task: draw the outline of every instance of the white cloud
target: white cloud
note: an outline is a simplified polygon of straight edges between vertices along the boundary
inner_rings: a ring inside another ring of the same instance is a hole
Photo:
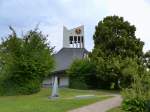
[[[48,35],[48,41],[49,41],[51,46],[55,47],[55,51],[57,51],[62,48],[62,43],[63,39],[62,41],[63,37],[62,39],[63,34],[63,30],[62,32],[63,28],[62,30],[63,26],[60,22],[60,25],[59,23],[50,27],[47,25],[41,24],[39,27],[41,30],[42,28],[43,34]]]
[[[145,45],[145,50],[150,49],[150,35],[149,31],[150,21],[149,23],[150,17],[150,4],[148,1],[140,0],[10,0],[9,2],[5,0],[0,0],[0,33],[0,37],[4,35],[9,31],[7,26],[12,25],[19,33],[22,31],[26,31],[32,28],[37,24],[40,23],[40,28],[45,34],[49,34],[49,38],[47,38],[51,41],[52,45],[56,46],[56,50],[59,50],[62,46],[62,31],[63,25],[67,26],[69,29],[75,27],[79,25],[85,25],[85,33],[86,41],[85,45],[88,50],[91,50],[93,46],[93,41],[92,37],[95,29],[95,25],[106,16],[115,14],[121,16],[122,16],[127,20],[129,21],[137,27],[137,36],[141,38],[146,44]]]
[[[122,16],[127,20],[136,26],[137,30],[136,34],[138,38],[142,38],[140,39],[145,42],[144,51],[145,49],[145,51],[150,49],[150,33],[149,29],[150,25],[150,4],[144,0],[110,0],[108,3],[109,14],[115,14],[121,16]]]
[[[44,33],[49,34],[49,40],[51,41],[52,45],[56,46],[56,50],[59,50],[62,46],[62,31],[63,25],[67,26],[69,29],[80,25],[85,25],[86,47],[88,50],[92,49],[93,45],[92,37],[93,35],[95,24],[97,24],[98,20],[101,19],[103,14],[105,14],[105,8],[106,4],[105,4],[104,0],[94,0],[90,1],[84,0],[36,0],[36,3],[35,0],[10,0],[9,2],[7,1],[3,1],[3,4],[0,4],[0,25],[3,30],[0,30],[0,36],[4,35],[9,31],[7,27],[8,25],[12,25],[19,33],[22,31],[26,31],[32,28],[37,24],[40,23],[40,28]]]

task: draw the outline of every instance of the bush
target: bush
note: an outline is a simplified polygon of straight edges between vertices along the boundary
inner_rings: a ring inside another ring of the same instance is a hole
[[[128,89],[124,89],[122,93],[123,97],[123,100],[122,107],[125,111],[132,112],[149,112],[150,110],[150,89],[149,84],[150,86],[149,77],[150,79],[149,75],[145,74],[142,75],[144,76],[139,77],[138,75],[135,79],[135,81],[132,85],[132,88]]]
[[[136,60],[137,59],[127,58],[122,59],[120,56],[114,57],[105,57],[105,58],[100,56],[95,59],[94,58],[94,62],[96,59],[96,74],[99,84],[98,82],[98,86],[99,88],[108,89],[118,89],[130,87],[133,80],[134,75],[138,74],[139,68],[139,66]]]
[[[41,86],[42,80],[48,75],[49,75],[52,70],[54,65],[54,61],[52,55],[53,49],[47,42],[46,38],[41,32],[37,31],[37,29],[29,31],[28,33],[21,38],[17,37],[17,36],[13,29],[10,30],[13,30],[13,34],[4,40],[0,46],[0,63],[1,67],[0,72],[0,94],[5,95],[25,94],[31,94],[39,91]]]
[[[19,90],[18,93],[23,94],[30,94],[35,93],[39,91],[40,91],[41,83],[37,80],[31,80],[27,82],[27,83],[22,85],[18,90]]]
[[[9,79],[10,80],[6,80],[0,84],[0,95],[18,95],[23,94],[27,95],[38,92],[39,90],[40,92],[40,89],[41,83],[36,81],[39,81],[37,80],[31,80],[25,83],[26,84],[16,83],[14,82]]]
[[[70,68],[67,73],[69,74],[70,80],[70,87],[73,88],[82,88],[88,89],[86,88],[93,89],[118,89],[122,88],[131,87],[131,83],[133,82],[133,78],[137,73],[138,75],[139,66],[135,60],[131,58],[128,58],[122,59],[119,57],[109,57],[105,59],[101,57],[97,57],[97,62],[90,60],[85,59],[83,60],[75,60],[73,64],[70,67]],[[80,86],[81,85],[83,86]]]
[[[70,75],[69,87],[75,89],[88,89],[88,87],[84,80],[85,79],[81,79],[78,77],[79,78],[75,77],[71,77]]]
[[[74,61],[73,64],[72,64],[67,72],[68,76],[69,74],[70,80],[70,88],[83,89],[87,89],[96,88],[97,84],[96,77],[96,68],[94,64],[87,59],[79,60],[78,59]]]
[[[125,91],[129,93],[126,93],[126,96],[124,100],[123,101],[123,105],[122,106],[125,111],[132,112],[145,112],[146,108],[146,103],[147,99],[144,99],[146,98],[142,95],[137,95],[136,91],[135,91],[131,89],[132,90],[127,90]]]

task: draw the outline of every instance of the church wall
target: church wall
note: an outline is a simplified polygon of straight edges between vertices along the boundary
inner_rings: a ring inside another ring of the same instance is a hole
[[[65,76],[59,76],[58,79],[59,87],[68,87],[69,85],[69,77]],[[48,78],[44,80],[42,86],[46,88],[48,87],[52,87],[54,79],[54,77],[50,77],[52,78]]]
[[[69,85],[69,77],[67,77],[63,76],[65,77],[60,77],[60,79],[59,86],[62,87],[68,87]]]

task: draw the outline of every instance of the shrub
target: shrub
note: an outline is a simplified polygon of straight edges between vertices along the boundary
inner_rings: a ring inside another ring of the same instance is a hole
[[[72,64],[67,72],[68,76],[69,74],[70,80],[70,87],[73,88],[83,89],[96,88],[97,84],[96,79],[96,69],[94,64],[87,59],[79,60],[78,59],[74,61],[73,64]]]
[[[78,77],[79,78],[75,77],[71,77],[70,75],[69,87],[75,89],[88,89],[88,87],[84,80],[85,79],[81,79]]]
[[[51,70],[53,69],[54,61],[52,55],[53,49],[47,42],[46,38],[41,32],[37,31],[37,29],[29,31],[28,33],[21,38],[17,37],[17,36],[13,29],[12,28],[13,32],[14,33],[4,40],[0,46],[0,62],[1,66],[0,73],[0,94],[4,95],[27,94],[31,94],[39,91],[41,86],[42,81],[46,76],[50,74]]]
[[[24,94],[26,95],[38,92],[40,89],[41,83],[36,81],[39,81],[37,80],[31,80],[25,83],[26,84],[22,83],[24,84],[20,83],[21,84],[17,83],[16,83],[12,81],[9,79],[10,80],[6,80],[0,84],[0,95],[17,95]]]
[[[149,79],[149,75],[146,74],[148,73],[144,74],[142,75],[144,76],[139,77],[138,75],[135,79],[135,81],[132,85],[132,88],[128,89],[124,89],[122,93],[123,95],[123,101],[122,106],[125,111],[132,112],[149,112],[150,110],[150,105],[149,107],[150,101],[150,89],[149,85],[150,85]]]
[[[124,98],[122,107],[123,107],[124,110],[131,112],[145,112],[146,108],[146,100],[144,96],[142,95],[137,94],[136,91],[135,91],[131,89],[132,90],[126,90],[127,93],[126,94],[124,93],[126,97]]]
[[[139,68],[138,62],[137,64],[136,59],[128,58],[121,59],[121,57],[117,56],[119,57],[109,57],[105,58],[101,57],[97,57],[96,66],[96,75],[99,81],[98,80],[99,84],[98,87],[105,89],[118,89],[130,87],[133,80],[134,74],[135,76],[138,72]]]

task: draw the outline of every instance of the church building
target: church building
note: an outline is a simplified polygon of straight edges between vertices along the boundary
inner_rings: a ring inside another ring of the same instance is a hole
[[[46,87],[52,85],[54,80],[54,76],[56,76],[58,77],[58,81],[59,87],[65,87],[69,86],[69,77],[65,75],[65,71],[68,69],[75,59],[82,59],[88,56],[88,51],[84,48],[85,44],[84,30],[84,26],[79,26],[79,27],[68,30],[66,27],[63,27],[63,45],[62,49],[55,54],[54,53],[55,64],[55,68],[53,72],[53,76],[51,78],[47,79],[43,82],[43,86]]]

